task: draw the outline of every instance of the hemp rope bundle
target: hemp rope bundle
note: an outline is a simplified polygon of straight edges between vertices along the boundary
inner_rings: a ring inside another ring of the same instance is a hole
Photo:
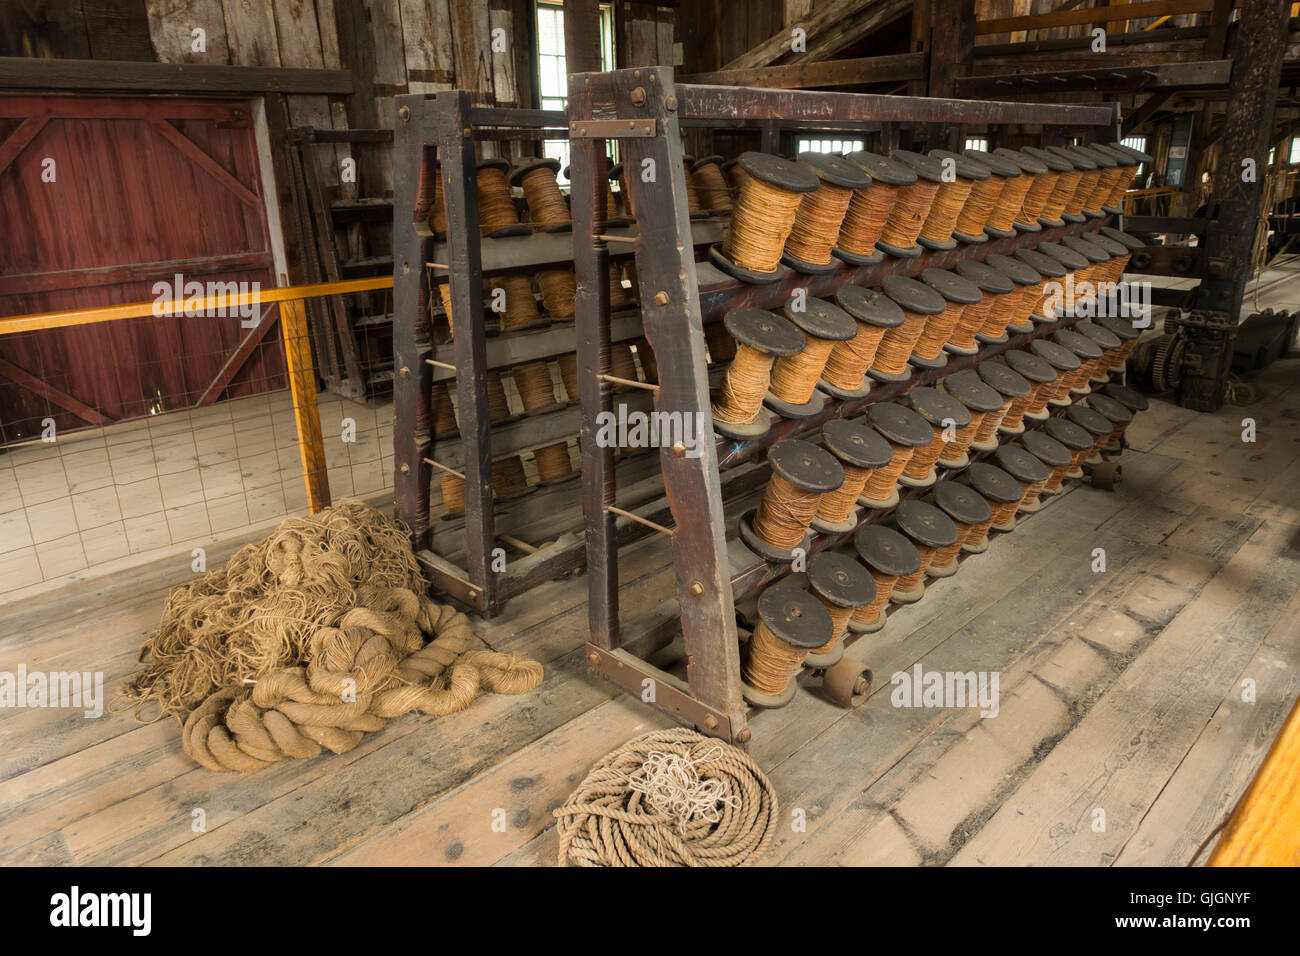
[[[414,710],[443,715],[466,708],[482,689],[519,694],[541,683],[541,665],[516,656],[469,649],[474,639],[464,614],[430,601],[404,525],[357,501],[346,501],[310,517],[285,519],[269,537],[240,549],[225,566],[169,593],[160,627],[141,649],[150,662],[121,689],[137,716],[149,704],[183,721],[182,742],[188,755],[212,770],[253,770],[277,760],[318,755],[323,747],[339,754],[356,746],[365,732],[382,728],[389,718]]]
[[[560,808],[554,811],[560,844],[558,863],[587,867],[686,866],[719,867],[752,865],[765,853],[775,834],[779,808],[776,792],[757,764],[741,750],[683,727],[649,732],[631,740],[602,758]]]

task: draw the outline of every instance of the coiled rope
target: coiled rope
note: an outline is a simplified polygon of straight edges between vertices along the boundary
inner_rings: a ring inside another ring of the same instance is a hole
[[[741,750],[683,727],[653,732],[634,738],[601,759],[555,815],[560,843],[558,864],[590,867],[681,866],[725,867],[751,865],[763,855],[774,837],[779,807],[776,792],[759,767]]]

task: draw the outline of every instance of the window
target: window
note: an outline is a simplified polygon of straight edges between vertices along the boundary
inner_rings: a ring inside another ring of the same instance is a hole
[[[797,152],[814,152],[834,154],[846,154],[852,152],[864,150],[864,144],[862,140],[826,139],[820,139],[800,138],[797,142]]]
[[[1121,144],[1145,154],[1148,140],[1145,135],[1122,137]],[[1146,163],[1141,163],[1136,178],[1140,183],[1144,183],[1147,172]]]
[[[1266,164],[1270,166],[1274,164],[1276,151],[1276,148],[1270,148],[1267,159]]]
[[[1293,137],[1290,141],[1288,152],[1288,157],[1287,162],[1292,165],[1300,163],[1300,137]]]
[[[989,149],[989,138],[982,136],[973,136],[965,138],[965,149],[977,150],[987,152]]]
[[[561,3],[538,2],[537,7],[537,61],[540,108],[544,110],[564,110],[567,102],[567,73],[565,56],[564,11]],[[607,70],[614,69],[613,26],[613,4],[601,4],[600,11],[601,68]],[[565,140],[545,140],[543,144],[543,155],[560,161],[561,169],[556,181],[561,185],[568,185],[568,179],[563,175],[570,162],[569,142]]]

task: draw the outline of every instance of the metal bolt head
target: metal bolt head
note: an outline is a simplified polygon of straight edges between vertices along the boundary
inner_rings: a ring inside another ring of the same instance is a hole
[[[748,727],[743,728],[734,735],[735,742],[741,744],[748,743],[752,738],[752,730]]]
[[[675,97],[670,95],[664,99],[664,107],[667,112],[674,112],[677,107],[677,102]]]
[[[400,377],[405,379],[410,377],[410,371],[409,367],[404,366],[400,368],[398,373]]]
[[[704,592],[704,588],[701,582],[697,581],[691,584],[690,589],[691,593],[696,596],[702,596]]]
[[[659,291],[654,295],[653,300],[654,304],[661,306],[665,306],[669,303],[669,298],[667,293],[663,291]]]
[[[708,729],[712,730],[717,728],[718,724],[718,721],[712,714],[705,717],[704,726]]]
[[[403,122],[409,122],[411,114],[409,107],[405,106],[399,107],[398,114]]]
[[[631,91],[630,96],[631,102],[635,105],[641,105],[645,103],[646,99],[646,90],[642,87],[636,87]]]
[[[594,666],[599,662],[599,656],[594,652],[590,652],[587,656],[588,663]]]
[[[403,463],[398,470],[403,474],[409,474],[410,468],[408,464]]]
[[[675,443],[671,446],[671,450],[674,457],[680,458],[684,458],[687,450],[685,444],[679,441]]]

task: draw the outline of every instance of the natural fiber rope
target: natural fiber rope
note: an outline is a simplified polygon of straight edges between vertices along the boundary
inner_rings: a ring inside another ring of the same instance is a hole
[[[929,476],[930,470],[943,453],[948,443],[944,436],[944,429],[942,425],[932,424],[933,437],[929,444],[915,448],[910,460],[902,474],[910,479],[923,480]]]
[[[831,340],[820,339],[804,333],[805,345],[800,352],[777,359],[772,368],[770,376],[770,388],[773,394],[782,400],[791,404],[800,405],[809,401],[826,365],[835,342]]]
[[[742,667],[742,677],[748,685],[763,694],[778,695],[784,691],[793,677],[799,673],[811,649],[794,647],[772,634],[765,623],[760,621],[747,645]]]
[[[544,307],[551,319],[572,319],[576,311],[576,277],[573,269],[546,269],[537,271],[537,279]]]
[[[984,544],[987,540],[989,530],[996,518],[991,517],[987,521],[971,526],[964,538],[963,544],[972,547],[978,547]],[[996,515],[996,506],[994,509]]]
[[[696,214],[704,211],[692,172],[690,162],[683,160],[684,178],[687,196],[689,214]]]
[[[489,283],[492,290],[503,289],[505,293],[505,311],[500,313],[502,330],[506,331],[538,325],[542,320],[532,289],[529,277],[523,274],[516,273],[490,277]]]
[[[160,627],[141,648],[149,664],[123,688],[124,698],[139,712],[150,703],[183,721],[182,744],[191,758],[212,770],[253,770],[288,757],[316,756],[324,748],[339,753],[355,747],[365,732],[382,728],[389,718],[414,710],[443,715],[466,708],[482,689],[519,694],[541,683],[541,665],[514,656],[470,649],[474,639],[464,614],[430,601],[405,527],[358,501],[346,501],[308,518],[286,518],[268,538],[239,550],[225,566],[169,593]]]
[[[892,452],[891,459],[885,466],[875,469],[865,482],[862,492],[863,496],[872,501],[883,501],[889,499],[901,474],[912,458],[914,448],[890,441]]]
[[[567,441],[561,441],[552,444],[534,449],[533,454],[539,476],[544,481],[559,481],[574,474]]]
[[[432,386],[432,402],[433,434],[438,435],[449,435],[458,432],[458,426],[448,386],[445,382],[435,382]]]
[[[962,303],[949,301],[943,312],[928,317],[924,328],[913,349],[914,354],[929,361],[937,358],[962,318],[966,306]]]
[[[929,566],[933,558],[935,549],[914,540],[912,540],[920,557],[920,563],[918,569],[910,574],[899,577],[895,585],[895,592],[907,592],[916,588],[924,579],[925,571]]]
[[[491,483],[494,497],[503,499],[517,496],[527,489],[528,483],[521,455],[512,455],[493,462],[491,468]]]
[[[1088,201],[1096,189],[1101,175],[1101,169],[1083,171],[1075,191],[1066,209],[1076,215],[1081,214],[1084,208],[1089,208]]]
[[[844,473],[844,480],[839,488],[823,494],[817,510],[817,519],[833,523],[839,523],[848,519],[866,482],[872,475],[873,469],[860,467],[842,459],[841,463]]]
[[[486,235],[508,226],[519,224],[518,214],[512,199],[506,172],[497,166],[485,166],[477,170],[476,178],[478,195],[480,230],[482,235]]]
[[[692,179],[704,209],[713,212],[721,212],[729,210],[732,206],[731,190],[722,174],[720,167],[715,161],[702,164],[692,172]]]
[[[916,343],[924,332],[928,315],[904,310],[905,319],[901,325],[888,329],[879,344],[873,360],[872,369],[878,372],[894,375],[904,372]]]
[[[555,171],[549,165],[542,165],[529,170],[520,177],[520,181],[528,208],[533,229],[537,231],[571,223],[571,215],[567,204],[557,184]]]
[[[1034,183],[1034,176],[1023,172],[1020,176],[1012,177],[1005,180],[1001,194],[986,223],[988,227],[1001,231],[1011,231],[1022,209],[1025,199]]]
[[[958,532],[957,537],[953,544],[935,550],[930,562],[929,568],[947,569],[953,565],[972,526],[953,519]]]
[[[1021,225],[1038,225],[1037,218],[1045,215],[1046,205],[1054,193],[1059,172],[1050,170],[1048,172],[1034,175],[1030,186],[1023,200],[1021,209],[1014,220]]]
[[[791,549],[801,544],[809,526],[819,507],[821,492],[804,492],[773,472],[752,522],[753,531],[761,539],[776,548]]]
[[[577,367],[577,358],[576,353],[571,352],[558,357],[557,361],[568,402],[576,402],[580,400]]]
[[[512,414],[505,391],[500,371],[492,370],[484,375],[486,385],[489,420],[490,424],[497,424],[509,418]]]
[[[439,479],[439,483],[445,512],[449,514],[459,514],[465,510],[466,498],[465,480],[455,475],[442,475]]]
[[[798,209],[792,229],[784,247],[787,254],[805,262],[817,265],[826,265],[832,261],[831,251],[836,242],[854,190],[822,180],[815,191],[804,194]]]
[[[622,311],[630,308],[633,304],[633,300],[627,289],[623,286],[620,269],[617,263],[610,262],[609,271],[609,305],[611,312]]]
[[[712,404],[712,413],[715,420],[734,425],[751,424],[756,421],[762,409],[762,401],[768,389],[770,374],[774,359],[772,355],[761,352],[747,345],[739,344],[734,358],[726,371],[716,399]]]
[[[865,257],[876,253],[875,244],[880,238],[898,197],[899,187],[874,181],[870,187],[854,190],[841,226],[837,244],[842,250]]]
[[[857,332],[852,339],[835,342],[821,377],[831,385],[848,390],[858,390],[863,384],[863,376],[874,360],[877,351],[886,331],[885,327],[859,322]]]
[[[875,596],[872,601],[855,609],[851,620],[860,624],[869,625],[874,623],[878,619],[881,612],[888,604],[891,595],[898,579],[898,575],[891,575],[880,572],[870,567],[869,571],[875,582],[876,587]]]
[[[624,342],[610,344],[610,375],[632,381],[638,380],[634,358],[629,344]]]
[[[955,346],[966,349],[975,347],[976,343],[975,335],[985,328],[990,314],[1004,297],[996,293],[984,292],[978,302],[966,305],[958,321],[950,333],[948,341]]]
[[[525,410],[530,411],[549,407],[556,404],[554,386],[548,363],[544,361],[536,361],[514,366],[510,371]]]
[[[449,281],[444,281],[437,284],[440,297],[442,303],[445,316],[447,320],[450,334],[454,337],[454,325],[451,294]]]
[[[986,443],[991,440],[996,433],[998,428],[1003,422],[1014,401],[1012,396],[1004,396],[999,411],[985,413],[979,424],[971,444],[980,443]]]
[[[960,461],[961,457],[966,454],[973,443],[980,427],[987,413],[970,408],[971,421],[968,425],[957,429],[954,438],[941,453],[940,462],[953,462]]]
[[[1001,202],[1007,179],[995,174],[986,179],[973,181],[969,194],[959,214],[954,231],[969,235],[980,235]]]
[[[769,847],[779,824],[777,794],[769,781],[747,753],[683,727],[640,735],[602,758],[555,814],[561,864],[592,867],[671,866],[741,866],[754,864]]]
[[[1082,174],[1080,170],[1059,171],[1051,194],[1044,206],[1044,217],[1053,220],[1059,220],[1072,199]]]
[[[846,631],[848,622],[856,608],[855,606],[843,606],[832,603],[819,593],[817,596],[830,615],[832,624],[830,639],[823,645],[812,650],[812,654],[823,654],[828,653],[834,648]]]
[[[926,180],[920,180],[914,184],[898,188],[898,195],[880,237],[880,242],[894,247],[909,248],[915,245],[929,214],[940,184]]]
[[[974,184],[972,180],[958,176],[955,180],[940,185],[926,220],[919,235],[934,242],[943,243],[951,239],[959,217]]]
[[[779,189],[749,175],[744,183],[732,212],[730,228],[724,243],[723,251],[736,265],[761,273],[770,273],[776,270],[786,241],[791,231],[803,194]]]

